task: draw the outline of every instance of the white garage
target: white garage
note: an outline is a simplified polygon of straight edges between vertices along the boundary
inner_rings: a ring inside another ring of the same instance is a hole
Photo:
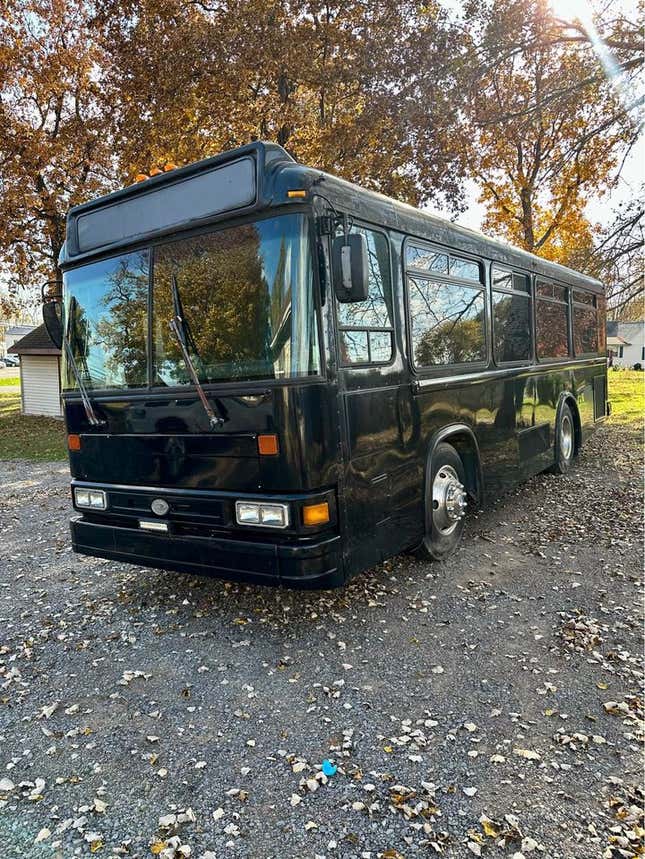
[[[40,325],[14,344],[7,352],[20,355],[20,368],[22,413],[26,415],[42,415],[56,417],[62,417],[60,390],[60,351],[51,340],[44,325]]]

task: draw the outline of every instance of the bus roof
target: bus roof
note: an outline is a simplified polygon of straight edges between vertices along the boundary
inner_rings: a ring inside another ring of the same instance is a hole
[[[394,229],[404,234],[418,238],[478,257],[482,257],[499,263],[594,291],[604,293],[604,286],[600,281],[567,267],[455,223],[386,196],[378,192],[366,189],[333,175],[298,164],[281,164],[280,170],[292,176],[301,175],[306,185],[306,177],[312,180],[314,194],[320,188],[320,193],[331,200],[334,206],[359,218]]]
[[[302,204],[302,199],[289,199],[287,190],[304,190],[310,198],[317,195],[341,211],[360,219],[473,256],[480,257],[597,292],[604,292],[603,285],[595,279],[464,227],[317,169],[299,164],[278,144],[258,141],[157,176],[72,208],[68,213],[66,245],[61,263],[63,267],[121,246],[154,238],[203,224],[270,208],[290,202]]]

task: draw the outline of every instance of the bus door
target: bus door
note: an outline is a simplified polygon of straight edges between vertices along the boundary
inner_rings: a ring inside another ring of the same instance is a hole
[[[392,497],[393,485],[397,493],[397,472],[401,465],[401,415],[405,405],[401,401],[402,360],[396,346],[390,243],[386,233],[371,227],[354,225],[351,230],[365,236],[369,266],[369,294],[365,301],[346,303],[335,302],[337,330],[339,394],[344,437],[346,540],[350,554],[364,565],[373,564],[392,554],[392,535],[397,499]]]

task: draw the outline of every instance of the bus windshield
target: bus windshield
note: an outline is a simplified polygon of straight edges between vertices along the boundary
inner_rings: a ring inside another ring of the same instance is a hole
[[[307,216],[300,214],[289,214],[179,239],[148,249],[129,252],[71,270],[64,274],[64,332],[85,385],[93,389],[146,387],[150,381],[157,386],[191,385],[190,373],[169,323],[177,316],[181,317],[190,359],[201,383],[250,380],[284,379],[318,374],[321,366],[313,285],[313,263]],[[64,383],[66,390],[79,387],[74,374],[64,359]]]

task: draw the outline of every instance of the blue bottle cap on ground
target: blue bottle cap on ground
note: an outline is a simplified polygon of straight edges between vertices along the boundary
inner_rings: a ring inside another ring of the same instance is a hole
[[[331,763],[331,760],[325,759],[322,763],[322,771],[324,775],[330,777],[334,775],[337,771],[337,766]]]

